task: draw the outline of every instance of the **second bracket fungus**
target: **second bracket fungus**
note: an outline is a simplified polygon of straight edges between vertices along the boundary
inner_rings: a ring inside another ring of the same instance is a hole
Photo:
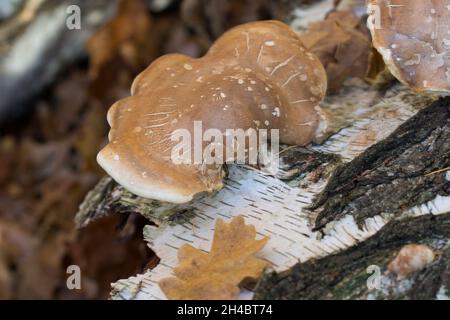
[[[173,133],[179,129],[187,130],[195,141],[195,123],[201,122],[203,132],[210,129],[223,133],[229,130],[245,130],[252,129],[256,131],[279,129],[279,143],[294,145],[307,145],[327,126],[319,105],[326,92],[326,75],[322,65],[316,56],[306,50],[297,35],[285,24],[275,21],[261,21],[246,24],[233,28],[216,41],[205,56],[195,59],[179,54],[168,54],[156,60],[136,78],[132,86],[132,96],[118,102],[111,107],[108,114],[108,121],[111,127],[109,138],[110,142],[98,155],[98,162],[116,181],[137,195],[152,199],[176,203],[188,202],[198,193],[215,191],[222,187],[223,172],[222,163],[208,164],[191,162],[173,163],[172,152],[178,141],[173,141]],[[189,146],[195,148],[194,142]]]
[[[414,272],[421,270],[433,262],[436,256],[433,250],[429,247],[425,245],[419,244],[410,244],[403,246],[397,255],[388,265],[388,270],[393,273],[396,274],[398,279],[403,279],[407,277]]]
[[[373,44],[383,56],[385,62],[394,76],[417,91],[422,91],[426,90],[433,91],[450,92],[450,2],[446,0],[437,0],[433,1],[425,0],[416,1],[406,0],[370,0],[368,10],[370,15],[368,24],[373,37]]]

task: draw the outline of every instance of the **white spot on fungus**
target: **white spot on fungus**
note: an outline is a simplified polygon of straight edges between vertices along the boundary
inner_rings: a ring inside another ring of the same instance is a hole
[[[277,117],[280,117],[280,109],[277,107],[275,107],[273,112],[272,114]]]
[[[184,63],[184,69],[188,70],[192,70],[193,68],[191,65],[186,63],[185,65]]]

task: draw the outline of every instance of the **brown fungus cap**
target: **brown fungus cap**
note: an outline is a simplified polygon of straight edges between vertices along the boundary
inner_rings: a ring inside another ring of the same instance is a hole
[[[385,62],[394,76],[417,91],[422,91],[426,90],[435,91],[450,92],[450,0],[369,0],[368,12],[370,15],[368,24],[372,34],[374,46],[383,56]]]
[[[109,137],[110,143],[98,154],[98,162],[115,180],[135,194],[148,198],[176,203],[189,202],[195,194],[221,189],[223,174],[221,166],[186,164],[175,164],[171,159],[171,150],[177,142],[171,141],[171,134],[178,129],[186,129],[193,133],[194,121],[202,121],[202,130],[216,128],[223,132],[227,129],[279,129],[280,142],[285,144],[302,145],[308,144],[322,127],[324,122],[318,105],[326,93],[326,74],[320,61],[305,49],[295,33],[285,24],[275,21],[262,21],[242,25],[230,30],[217,40],[206,55],[197,59],[178,54],[169,54],[158,59],[136,78],[132,86],[132,96],[122,100],[113,105],[108,113],[108,121],[111,126]]]

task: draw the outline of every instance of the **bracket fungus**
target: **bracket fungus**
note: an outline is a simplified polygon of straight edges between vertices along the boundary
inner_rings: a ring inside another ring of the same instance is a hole
[[[404,0],[369,0],[368,12],[371,16],[368,21],[368,25],[371,31],[375,48],[381,53],[387,66],[393,75],[402,82],[408,85],[417,91],[431,91],[450,92],[450,2],[446,0],[437,0],[433,1],[425,0],[418,1]]]
[[[407,277],[414,272],[421,270],[433,262],[436,256],[433,250],[429,247],[425,245],[417,244],[410,244],[403,246],[397,255],[388,265],[388,270],[396,275],[399,280]]]
[[[318,105],[326,93],[326,73],[318,58],[305,49],[297,35],[285,24],[275,21],[259,21],[238,26],[225,33],[212,46],[205,56],[197,59],[178,54],[168,54],[156,60],[136,78],[132,86],[131,96],[114,104],[108,112],[108,121],[111,127],[109,137],[110,143],[97,155],[98,162],[116,181],[133,193],[146,198],[176,203],[188,202],[198,193],[215,191],[222,187],[223,171],[222,164],[174,163],[171,158],[172,150],[176,144],[172,135],[178,128],[194,133],[194,122],[201,121],[203,130],[212,129],[222,132],[229,130],[244,130],[279,129],[279,143],[294,145],[306,145],[326,127],[325,118]]]

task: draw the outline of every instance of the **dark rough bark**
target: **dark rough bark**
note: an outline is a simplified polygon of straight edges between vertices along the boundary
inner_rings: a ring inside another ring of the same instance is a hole
[[[331,173],[332,170],[341,162],[339,156],[332,154],[328,154],[316,152],[300,147],[287,147],[286,152],[283,152],[280,157],[281,162],[280,169],[284,172],[277,177],[293,186],[297,180],[301,183],[301,178],[310,173],[314,172],[315,179],[318,180]]]
[[[80,208],[76,218],[77,227],[83,227],[87,225],[91,222],[112,213],[122,215],[127,215],[131,213],[137,213],[145,217],[151,222],[158,225],[164,221],[175,221],[179,219],[186,219],[189,215],[189,204],[183,205],[164,203],[159,201],[142,198],[133,194],[115,182],[108,176],[102,179],[93,190],[88,193]]]
[[[367,240],[344,251],[327,257],[298,264],[288,271],[278,274],[272,273],[261,280],[257,289],[255,299],[365,299],[369,297],[379,299],[435,299],[441,287],[450,293],[450,212],[437,216],[429,215],[413,218],[405,218],[393,220],[385,226],[376,234]],[[429,174],[450,166],[450,98],[442,98],[417,114],[402,125],[388,138],[373,146],[352,161],[337,167],[323,192],[319,196],[312,209],[320,209],[315,225],[318,229],[349,214],[362,224],[365,219],[385,213],[391,213],[399,217],[408,208],[434,199],[437,195],[446,196],[450,195],[450,183],[446,178],[446,172]],[[386,267],[402,247],[409,243],[420,243],[429,245],[439,252],[439,256],[430,266],[402,281],[397,281],[395,276],[386,272]],[[369,291],[366,281],[370,275],[366,270],[369,265],[376,265],[381,268],[385,286],[381,290]]]
[[[412,275],[408,279],[402,280],[406,290],[397,289],[402,287],[392,274],[384,274],[390,281],[382,286],[381,290],[371,292],[376,299],[434,299],[442,286],[450,292],[450,220],[450,213],[438,216],[430,215],[388,223],[379,233],[365,241],[342,252],[320,259],[298,264],[288,271],[279,274],[273,273],[263,278],[258,285],[256,292],[255,299],[366,299],[370,292],[366,282],[370,275],[366,270],[368,266],[375,265],[380,266],[382,275],[388,263],[405,244],[412,243],[420,243],[429,245],[440,251],[439,257],[428,267]],[[408,289],[408,283],[414,283]]]
[[[116,183],[108,176],[100,180],[97,184],[86,196],[82,204],[80,205],[79,210],[83,214],[78,214],[76,218],[76,222],[79,227],[83,227],[87,225],[91,222],[105,216],[109,214],[110,208],[109,202],[111,201],[111,192]]]
[[[323,192],[319,196],[312,209],[320,209],[315,225],[318,230],[329,222],[351,214],[360,225],[367,218],[386,213],[398,214],[407,208],[427,202],[439,195],[448,195],[450,191],[450,182],[445,177],[445,172],[434,174],[430,173],[450,166],[450,98],[442,98],[400,126],[391,136],[368,149],[354,160],[337,168]]]

